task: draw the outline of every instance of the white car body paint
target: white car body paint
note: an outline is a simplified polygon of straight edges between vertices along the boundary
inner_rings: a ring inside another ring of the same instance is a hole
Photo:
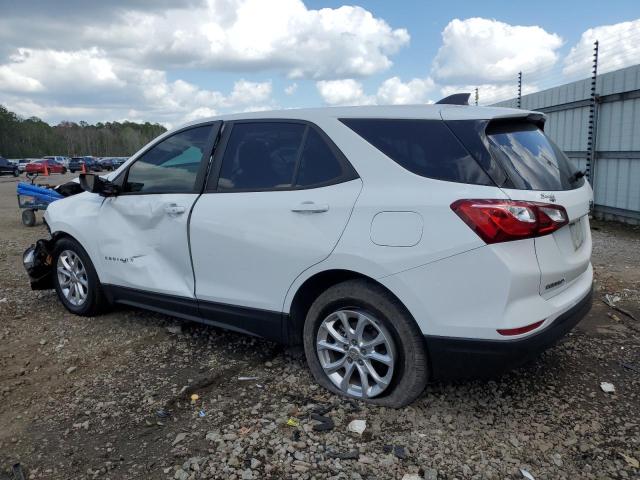
[[[136,195],[105,200],[87,192],[52,204],[44,215],[53,233],[64,232],[76,238],[90,254],[102,282],[210,301],[288,313],[297,290],[313,275],[330,270],[348,270],[373,278],[390,290],[406,306],[424,335],[497,340],[505,340],[495,330],[515,328],[543,319],[546,326],[586,296],[592,285],[591,243],[586,214],[592,193],[588,184],[574,191],[554,192],[558,203],[566,207],[571,223],[581,219],[578,227],[568,225],[546,237],[488,245],[451,211],[450,204],[459,199],[511,199],[543,201],[542,192],[518,190],[429,179],[409,172],[340,122],[339,118],[366,118],[454,120],[522,117],[533,112],[511,109],[435,105],[421,106],[328,108],[240,114],[217,117],[212,120],[257,119],[296,119],[312,122],[327,134],[355,168],[360,179],[317,189],[281,192],[214,193],[186,198],[163,198],[136,204]],[[188,211],[177,219],[160,213],[162,207],[172,202],[190,208],[195,201],[189,234],[187,230]],[[328,206],[326,213],[293,213],[290,209],[308,201]],[[417,224],[381,212],[412,212],[422,220],[421,235],[417,236]],[[103,256],[136,257],[127,268],[104,260]],[[106,178],[114,179],[139,157],[144,148]],[[566,279],[552,294],[544,293],[544,286],[557,280],[560,275]],[[577,237],[576,228],[581,228],[582,240],[577,249],[570,249]],[[383,231],[396,225],[399,230],[391,234]],[[378,227],[374,218],[382,214],[383,223]],[[189,259],[189,235],[194,271]],[[173,134],[168,131],[153,144]]]

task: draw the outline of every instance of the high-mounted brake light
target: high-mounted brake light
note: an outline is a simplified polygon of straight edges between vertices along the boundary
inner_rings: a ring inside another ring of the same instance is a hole
[[[568,223],[568,215],[563,206],[536,202],[490,199],[464,199],[451,203],[451,209],[488,244],[538,237],[552,233]]]

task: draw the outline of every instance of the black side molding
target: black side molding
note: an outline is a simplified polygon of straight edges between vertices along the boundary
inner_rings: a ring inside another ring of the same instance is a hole
[[[286,343],[288,338],[287,331],[288,317],[285,313],[219,303],[202,301],[190,298],[152,292],[112,285],[103,285],[103,290],[110,303],[131,306],[217,327],[267,339],[281,343]]]
[[[460,105],[469,105],[469,100],[471,93],[457,93],[448,96],[435,103],[437,104]]]

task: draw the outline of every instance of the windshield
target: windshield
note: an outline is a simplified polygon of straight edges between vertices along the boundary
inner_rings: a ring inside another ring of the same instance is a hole
[[[486,131],[492,156],[499,162],[512,183],[514,189],[529,190],[550,190],[555,191],[576,189],[584,184],[583,176],[566,156],[536,125],[529,123],[499,123],[493,125],[489,125]]]

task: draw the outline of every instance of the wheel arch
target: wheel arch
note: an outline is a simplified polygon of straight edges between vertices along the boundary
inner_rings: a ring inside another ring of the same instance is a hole
[[[89,257],[93,265],[93,267],[98,277],[98,281],[102,281],[102,277],[96,257],[94,253],[91,249],[87,247],[87,243],[82,241],[82,239],[66,230],[58,229],[50,232],[52,244],[51,243],[52,247],[58,241],[64,238],[67,238],[74,241],[80,245],[84,250]],[[49,227],[48,223],[46,227]]]
[[[312,304],[318,296],[329,288],[335,285],[346,281],[359,279],[368,281],[378,286],[383,289],[400,303],[407,311],[411,315],[402,302],[389,288],[370,276],[354,270],[344,269],[330,269],[315,273],[305,280],[297,289],[291,300],[288,317],[286,332],[286,339],[289,344],[298,345],[302,344],[302,333],[307,313]]]

